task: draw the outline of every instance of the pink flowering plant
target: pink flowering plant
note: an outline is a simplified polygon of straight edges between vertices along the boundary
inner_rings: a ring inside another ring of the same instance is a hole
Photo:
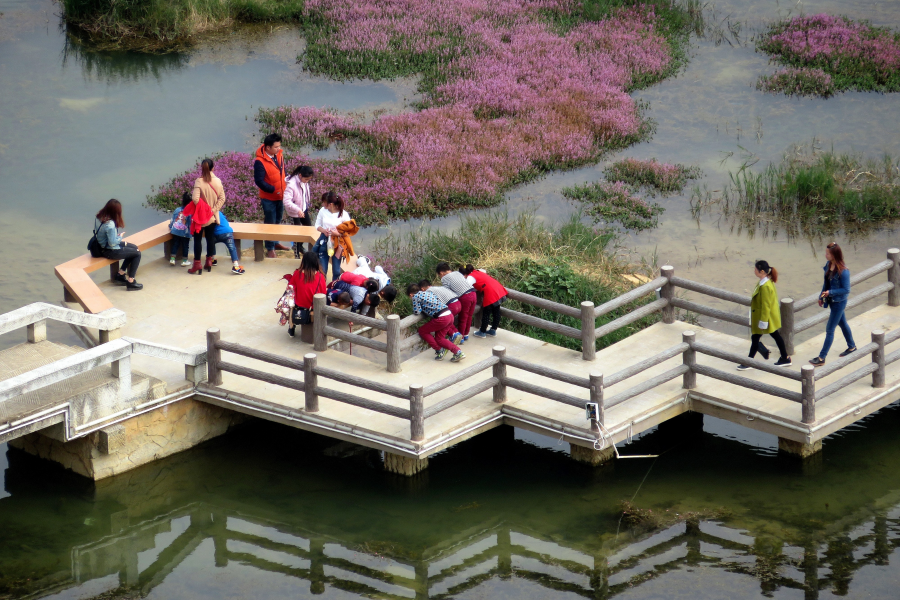
[[[809,16],[800,16],[774,24],[757,44],[757,50],[770,54],[775,61],[794,68],[764,77],[757,86],[761,89],[791,93],[828,95],[834,91],[851,90],[890,92],[900,91],[900,34],[885,28],[874,27],[865,22],[856,22],[846,17],[817,14]]]
[[[334,189],[345,198],[348,211],[363,225],[410,218],[438,216],[455,209],[499,204],[504,190],[554,169],[570,168],[597,161],[604,152],[643,140],[652,129],[628,91],[671,74],[678,64],[685,33],[671,17],[680,13],[667,2],[638,4],[624,0],[602,3],[607,9],[594,20],[585,20],[583,5],[572,0],[307,0],[304,25],[309,41],[303,64],[307,69],[337,77],[391,77],[420,72],[422,98],[415,112],[380,116],[369,122],[325,108],[287,106],[261,110],[257,118],[264,133],[279,131],[289,152],[288,168],[306,160],[315,168],[314,194]],[[242,183],[251,177],[251,158],[244,154],[247,174],[219,173],[236,215],[259,214],[256,190]],[[149,198],[151,206],[168,207],[194,171],[166,185]],[[323,149],[335,144],[341,158],[309,161],[302,153],[308,148]],[[229,152],[221,160],[236,161]]]

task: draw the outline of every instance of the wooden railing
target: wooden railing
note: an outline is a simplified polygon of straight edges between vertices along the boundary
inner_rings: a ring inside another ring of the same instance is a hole
[[[300,361],[220,340],[218,328],[207,332],[209,381],[213,385],[221,385],[223,371],[305,392],[305,412],[319,412],[319,396],[409,421],[411,441],[424,441],[426,420],[491,389],[493,402],[504,404],[510,388],[583,410],[589,401],[599,406],[598,419],[589,424],[600,444],[604,440],[605,411],[653,389],[678,377],[682,377],[682,390],[695,389],[700,375],[801,404],[801,424],[815,423],[815,403],[871,374],[874,388],[885,387],[885,367],[900,359],[900,348],[886,355],[885,346],[900,340],[900,329],[888,333],[872,331],[872,342],[856,352],[817,370],[811,365],[804,365],[799,373],[696,341],[694,331],[683,332],[682,342],[608,376],[594,371],[585,378],[505,355],[507,350],[501,346],[494,347],[492,356],[428,386],[411,385],[406,389],[318,366],[316,354],[308,354]],[[746,364],[760,370],[800,384],[799,391],[756,380],[698,362],[698,354],[738,364]],[[302,378],[289,378],[226,362],[220,358],[223,350],[295,370]],[[319,386],[319,376],[344,384],[408,401],[410,405],[400,407],[349,393]],[[616,385],[678,356],[683,356],[681,364],[607,398],[603,389]],[[508,368],[518,369],[587,390],[585,395],[575,395],[515,378],[508,373]],[[489,376],[427,408],[423,399],[448,388],[470,380],[489,370]],[[816,380],[829,376],[866,356],[871,356],[871,363],[824,387],[816,389]]]

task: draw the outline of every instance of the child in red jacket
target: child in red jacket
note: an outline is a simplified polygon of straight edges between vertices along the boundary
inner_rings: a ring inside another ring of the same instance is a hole
[[[459,271],[465,275],[475,290],[483,293],[481,326],[479,331],[474,332],[474,337],[496,336],[496,332],[500,322],[500,307],[509,293],[502,284],[482,270],[475,269],[470,263]],[[488,331],[489,320],[491,327]]]

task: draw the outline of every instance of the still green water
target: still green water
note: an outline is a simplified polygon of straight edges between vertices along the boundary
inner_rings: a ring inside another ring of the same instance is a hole
[[[599,471],[572,464],[556,441],[500,428],[435,457],[425,475],[412,481],[381,472],[378,453],[343,455],[325,438],[254,422],[204,446],[95,485],[0,445],[0,597],[91,598],[121,587],[157,599],[328,597],[471,598],[758,598],[896,598],[900,576],[895,553],[900,523],[900,412],[891,407],[826,442],[821,461],[803,465],[776,454],[774,439],[708,417],[702,432],[685,422],[647,434],[622,453],[662,454],[657,460],[623,460]],[[251,149],[257,142],[256,107],[294,103],[358,111],[403,110],[414,97],[414,81],[338,83],[304,74],[294,60],[304,43],[292,28],[250,29],[205,42],[192,52],[160,56],[92,51],[71,42],[59,26],[59,6],[48,1],[0,0],[0,255],[4,269],[0,291],[0,313],[39,300],[58,303],[62,294],[51,268],[83,252],[93,213],[109,196],[123,200],[130,233],[161,221],[163,216],[140,205],[153,186],[192,166],[197,157],[218,151]],[[767,96],[752,89],[757,74],[772,70],[745,35],[767,20],[795,12],[835,12],[893,27],[900,25],[899,3],[858,0],[781,5],[776,2],[718,2],[715,22],[742,22],[743,34],[697,41],[693,60],[682,75],[634,95],[648,102],[659,128],[651,141],[615,154],[700,165],[712,190],[749,154],[769,162],[793,145],[816,137],[836,150],[900,154],[900,96],[852,93],[825,100]],[[764,257],[779,268],[782,295],[808,295],[818,279],[821,242],[734,231],[711,215],[692,221],[686,195],[662,200],[667,210],[658,229],[623,240],[625,250],[677,265],[679,274],[737,291],[750,287],[748,264]],[[550,176],[508,193],[507,209],[558,220],[575,209],[560,196],[562,186],[599,179],[604,164]],[[843,243],[857,269],[876,263],[897,240],[896,226],[887,225]],[[620,520],[622,500],[666,516],[661,528],[647,531]],[[77,344],[67,328],[53,326],[50,338]],[[389,229],[374,227],[359,234],[360,246]],[[679,520],[685,512],[706,514],[697,527]],[[431,225],[452,229],[458,221],[452,215]],[[0,348],[22,341],[15,334],[0,337]],[[405,232],[421,225],[410,221],[389,228]]]

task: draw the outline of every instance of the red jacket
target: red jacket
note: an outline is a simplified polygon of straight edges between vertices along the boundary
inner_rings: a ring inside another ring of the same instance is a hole
[[[491,305],[507,295],[507,289],[495,279],[482,271],[476,269],[469,275],[475,279],[473,287],[478,291],[483,293],[483,306]]]
[[[312,308],[314,295],[320,293],[324,294],[326,291],[326,283],[325,278],[321,272],[317,271],[313,281],[309,283],[305,282],[302,271],[298,269],[292,274],[282,276],[288,283],[294,287],[295,295],[294,301],[296,306],[304,308]]]
[[[274,192],[269,192],[259,189],[259,197],[263,199],[278,201],[282,201],[286,186],[284,164],[284,159],[281,148],[275,153],[279,164],[275,163],[264,150],[264,144],[257,149],[255,156],[255,161],[261,164],[265,170],[265,183],[267,183],[275,188]]]
[[[182,212],[183,215],[192,217],[190,231],[192,235],[200,232],[204,224],[208,223],[214,216],[212,210],[205,200],[201,197],[196,203],[192,202],[188,203],[184,208]]]

